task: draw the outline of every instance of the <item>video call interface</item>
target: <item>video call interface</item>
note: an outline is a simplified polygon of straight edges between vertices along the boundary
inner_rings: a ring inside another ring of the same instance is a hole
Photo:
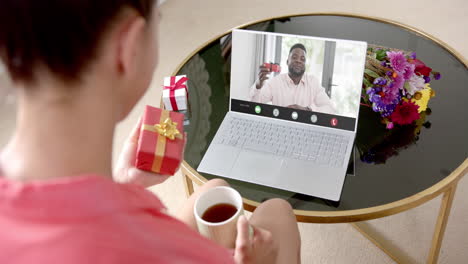
[[[366,51],[367,45],[363,42],[327,39],[311,37],[242,30],[234,30],[232,37],[231,88],[231,110],[246,113],[304,123],[312,124],[349,130],[355,130],[359,107]]]

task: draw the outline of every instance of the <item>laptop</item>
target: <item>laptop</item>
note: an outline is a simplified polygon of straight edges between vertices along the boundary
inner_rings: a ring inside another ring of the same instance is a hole
[[[233,30],[232,39],[230,107],[197,170],[202,173],[206,173],[290,191],[339,202],[356,133],[367,45],[365,42],[243,30]]]

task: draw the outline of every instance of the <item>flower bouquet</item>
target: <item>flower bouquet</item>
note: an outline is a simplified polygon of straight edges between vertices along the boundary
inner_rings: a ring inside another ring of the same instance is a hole
[[[431,79],[437,80],[441,77],[440,73],[434,71],[416,58],[416,53],[373,45],[369,45],[367,54],[360,113],[359,128],[356,139],[356,145],[362,161],[368,163],[380,164],[385,163],[387,159],[416,143],[419,139],[419,135],[423,127],[430,128],[431,123],[425,119],[432,111],[427,107],[429,101],[435,94],[430,85]]]
[[[392,129],[396,125],[408,125],[413,123],[421,117],[421,113],[427,109],[428,102],[436,93],[430,88],[431,77],[436,80],[440,79],[440,73],[434,71],[416,58],[416,53],[374,45],[369,45],[367,52],[366,65],[364,75],[362,105],[370,107],[375,112],[379,113],[387,129]]]

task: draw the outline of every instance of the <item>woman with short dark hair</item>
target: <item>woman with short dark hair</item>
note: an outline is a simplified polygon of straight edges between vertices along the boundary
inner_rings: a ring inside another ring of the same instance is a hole
[[[16,131],[0,155],[0,263],[251,263],[298,262],[300,243],[297,225],[290,206],[282,200],[274,199],[261,204],[248,222],[244,217],[238,223],[238,238],[233,252],[199,235],[193,227],[193,202],[201,193],[215,186],[228,184],[222,180],[214,180],[207,183],[188,199],[178,220],[166,214],[164,207],[158,198],[143,188],[164,181],[168,177],[138,170],[133,166],[139,123],[125,143],[119,162],[113,172],[111,161],[114,129],[117,123],[125,118],[148,88],[158,59],[158,30],[159,12],[154,0],[119,0],[107,1],[85,0],[3,0],[0,9],[0,56],[14,84],[18,100],[18,109]],[[248,235],[248,223],[254,227],[254,234],[252,240]],[[269,216],[276,213],[274,220]]]

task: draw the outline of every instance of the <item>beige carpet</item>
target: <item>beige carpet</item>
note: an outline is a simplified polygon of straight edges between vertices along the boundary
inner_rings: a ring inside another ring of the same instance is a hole
[[[261,0],[166,0],[161,9],[163,17],[160,26],[160,60],[158,69],[155,73],[153,87],[161,86],[163,76],[169,76],[182,61],[195,49],[208,40],[236,26],[268,17],[299,13],[342,12],[387,18],[418,28],[438,38],[448,44],[468,59],[468,16],[466,12],[468,5],[465,0],[439,1],[428,0],[424,1],[407,1],[397,0],[391,1],[299,0],[295,1]],[[302,240],[302,263],[395,263],[348,224],[300,224]],[[416,263],[425,263],[429,248],[440,199],[436,199],[420,207],[394,216],[367,222],[389,241],[399,247],[410,261]],[[468,233],[465,228],[468,223],[468,176],[460,181],[438,263],[456,264],[468,263]],[[184,202],[185,196],[180,175],[176,175],[165,183],[151,188],[173,212]],[[115,157],[120,148],[122,139],[128,132],[146,104],[159,105],[160,93],[151,88],[127,120],[119,125],[115,138]],[[0,101],[0,147],[4,145],[14,126],[14,112],[11,105],[5,105],[4,101]],[[0,99],[4,99],[3,94],[7,85],[4,79],[0,78]]]

